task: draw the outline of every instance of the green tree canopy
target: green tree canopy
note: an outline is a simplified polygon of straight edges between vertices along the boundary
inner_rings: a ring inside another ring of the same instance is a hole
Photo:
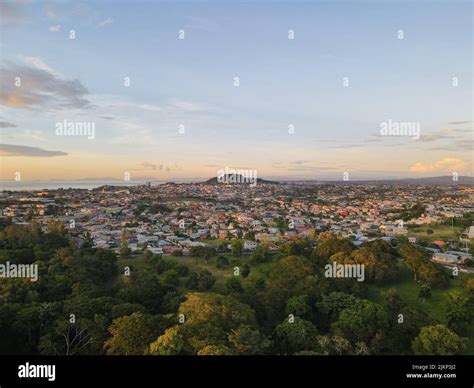
[[[414,340],[412,344],[412,348],[415,354],[420,355],[454,355],[462,353],[466,347],[468,339],[461,337],[442,324],[439,324],[431,326],[423,327],[418,335]]]

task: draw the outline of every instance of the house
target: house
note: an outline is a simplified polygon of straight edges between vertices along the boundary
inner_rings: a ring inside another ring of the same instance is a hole
[[[444,246],[445,244],[445,242],[441,240],[436,240],[432,241],[432,243],[440,248]]]
[[[244,243],[244,250],[255,250],[257,247],[257,242],[248,240],[245,240]]]
[[[448,254],[455,255],[459,257],[459,260],[463,261],[463,262],[467,260],[472,260],[472,255],[468,253],[460,251],[447,251],[446,253]]]
[[[458,255],[445,253],[437,252],[438,253],[434,253],[432,257],[432,261],[442,264],[457,264],[462,262]]]
[[[163,254],[163,250],[162,248],[154,247],[150,247],[150,246],[146,248],[154,254]]]

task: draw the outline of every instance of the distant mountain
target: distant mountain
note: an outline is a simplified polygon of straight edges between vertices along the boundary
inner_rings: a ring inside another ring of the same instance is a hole
[[[312,179],[306,179],[290,180],[280,179],[278,182],[288,184],[305,184],[310,185],[333,184],[391,184],[426,185],[474,185],[474,177],[466,176],[459,176],[456,182],[454,181],[452,176],[440,176],[438,177],[414,178],[399,178],[377,179],[358,179],[347,181],[331,179],[322,179],[318,180]]]
[[[227,182],[233,184],[249,184],[254,182],[253,178],[247,178],[240,174],[226,174],[219,178],[213,177],[202,183],[207,184],[215,185],[219,183]],[[266,180],[261,178],[257,178],[257,184],[279,184],[279,182]]]
[[[121,180],[113,177],[103,177],[97,178],[91,177],[87,177],[85,178],[81,178],[73,180],[71,181],[89,181],[93,182],[97,181],[102,182],[108,182],[119,181]]]
[[[409,184],[432,185],[459,185],[457,184],[466,185],[474,185],[474,177],[466,176],[458,176],[457,181],[453,180],[453,176],[440,176],[438,177],[416,178],[388,179],[390,180],[371,180],[357,181],[357,183],[371,183],[394,184]]]

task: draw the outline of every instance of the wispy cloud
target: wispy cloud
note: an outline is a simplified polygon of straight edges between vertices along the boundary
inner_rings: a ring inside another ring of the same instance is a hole
[[[111,18],[107,18],[98,23],[97,27],[100,28],[104,27],[108,25],[110,25],[114,23],[114,20]]]
[[[471,123],[471,121],[451,121],[447,124],[454,125],[461,125]]]
[[[45,63],[45,62],[41,57],[37,57],[24,55],[18,55],[18,58],[24,62],[26,64],[36,69],[42,70],[47,72],[56,77],[63,77],[62,74],[61,74]]]
[[[8,122],[1,121],[0,124],[0,128],[13,128],[18,127],[15,124]]]
[[[468,129],[452,128],[446,128],[436,131],[434,131],[420,135],[418,141],[423,142],[431,142],[444,139],[449,139],[447,140],[463,138],[472,131]]]
[[[143,161],[139,164],[146,169],[156,170],[157,169],[157,165],[147,161]]]
[[[442,151],[457,152],[468,151],[472,152],[473,148],[472,143],[472,139],[470,140],[468,139],[464,140],[460,139],[462,140],[456,140],[446,144],[436,145],[428,148],[428,150],[433,151]]]
[[[47,150],[37,147],[32,147],[19,145],[5,144],[0,144],[0,156],[5,157],[47,157],[62,156],[69,155],[65,152],[61,151],[55,151]]]
[[[48,28],[49,31],[53,33],[59,32],[61,29],[61,25],[57,24],[59,25],[53,25]]]
[[[277,161],[273,163],[273,168],[277,170],[282,170],[290,172],[297,172],[306,173],[304,172],[316,173],[317,171],[336,170],[339,168],[335,166],[321,166],[319,162],[318,165],[313,165],[311,161],[307,160],[295,160],[287,163],[281,162],[282,161]]]
[[[56,109],[75,108],[85,108],[90,102],[84,97],[88,92],[79,80],[74,80],[66,79],[58,74],[44,62],[41,58],[33,57],[25,57],[26,65],[21,65],[12,63],[8,63],[0,68],[2,75],[0,79],[0,104],[12,108],[58,110]]]

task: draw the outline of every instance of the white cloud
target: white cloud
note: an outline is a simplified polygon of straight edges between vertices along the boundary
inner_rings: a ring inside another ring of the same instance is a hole
[[[410,171],[418,173],[433,172],[452,172],[467,171],[469,168],[469,163],[465,161],[455,158],[451,158],[447,157],[432,163],[425,163],[419,162],[414,164],[410,167]]]
[[[143,161],[139,164],[146,169],[149,169],[156,170],[157,168],[156,164],[153,163],[148,161]]]
[[[102,21],[98,24],[98,27],[101,28],[114,23],[114,20],[112,18],[108,18]]]
[[[35,109],[52,110],[78,108],[85,108],[90,102],[83,97],[89,92],[77,79],[66,79],[50,67],[39,57],[20,56],[26,64],[8,63],[0,68],[3,77],[0,80],[0,89],[2,92],[0,95],[0,104],[6,107],[24,109]],[[22,74],[22,88],[17,87],[11,82],[18,74]]]
[[[42,58],[38,57],[27,56],[23,55],[19,55],[19,56],[24,62],[37,69],[40,70],[44,71],[56,77],[61,77],[62,75],[54,70],[50,66],[46,64]]]
[[[20,145],[6,144],[0,144],[0,156],[5,157],[45,157],[64,156],[69,155],[65,152],[61,151],[56,151],[46,150],[42,148],[38,147],[33,147]]]
[[[57,24],[59,25],[52,25],[49,27],[49,31],[53,33],[59,32],[61,28],[61,25]]]

